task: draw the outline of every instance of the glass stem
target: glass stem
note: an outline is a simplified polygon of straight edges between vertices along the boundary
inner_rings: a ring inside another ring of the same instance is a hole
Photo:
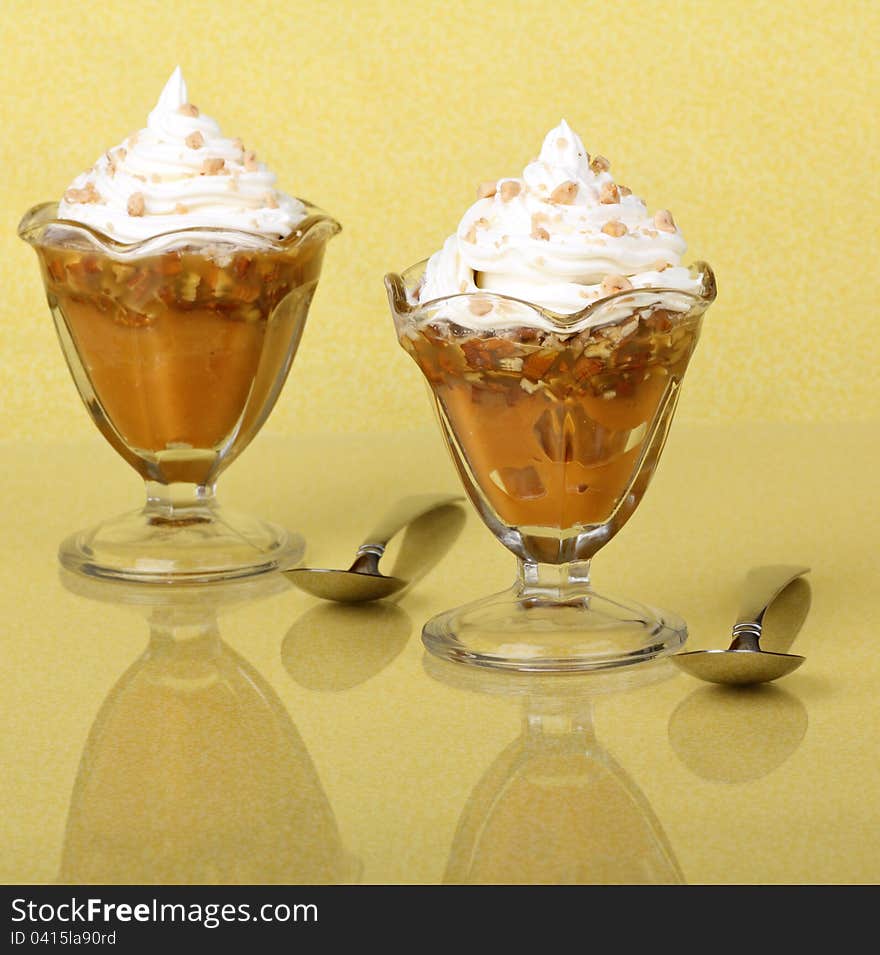
[[[523,725],[523,734],[529,749],[546,752],[549,748],[584,753],[597,747],[593,725],[591,703],[582,701],[567,701],[561,707],[558,700],[556,705],[546,710],[534,701],[524,714]]]
[[[194,516],[196,512],[203,512],[215,506],[215,483],[202,485],[180,482],[165,484],[152,481],[145,481],[147,498],[146,509],[160,519],[172,521]]]
[[[584,560],[561,564],[548,564],[524,561],[517,557],[518,570],[516,587],[519,597],[556,601],[564,601],[590,594],[590,560]]]

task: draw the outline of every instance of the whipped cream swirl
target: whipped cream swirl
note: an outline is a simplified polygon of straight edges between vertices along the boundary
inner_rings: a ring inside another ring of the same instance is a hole
[[[650,214],[644,201],[612,178],[608,161],[599,155],[591,160],[580,138],[564,120],[545,137],[539,158],[526,167],[521,178],[505,178],[483,184],[479,190],[480,199],[464,213],[456,233],[429,259],[418,299],[421,303],[456,294],[487,291],[517,298],[558,314],[572,314],[613,293],[629,289],[665,289],[696,294],[701,286],[701,277],[680,264],[688,246],[667,209]],[[509,322],[496,308],[480,317],[472,314],[468,324],[492,326],[522,321],[522,309],[511,309]],[[692,305],[687,296],[671,295],[663,299],[664,306],[683,311]],[[607,314],[596,321],[609,321]]]
[[[193,234],[173,235],[177,230],[199,228],[230,230],[237,234],[227,240],[238,246],[255,246],[266,240],[284,239],[307,214],[303,202],[275,188],[276,175],[238,140],[224,137],[217,122],[189,102],[185,80],[178,66],[167,82],[145,127],[102,155],[92,169],[78,176],[66,191],[58,209],[59,217],[84,223],[122,243],[134,243],[160,236],[161,241],[150,243],[150,251],[192,243]],[[225,238],[211,233],[211,241],[218,242]]]

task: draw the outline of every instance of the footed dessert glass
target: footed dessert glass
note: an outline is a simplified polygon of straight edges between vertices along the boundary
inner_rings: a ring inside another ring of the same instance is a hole
[[[69,536],[60,546],[59,557],[65,567],[92,576],[140,582],[202,582],[247,577],[296,564],[304,553],[303,537],[250,516],[231,513],[217,504],[214,491],[219,474],[248,446],[274,407],[289,372],[320,275],[326,242],[341,229],[337,221],[307,203],[307,216],[285,240],[208,228],[192,228],[125,245],[83,224],[57,218],[57,204],[49,202],[32,208],[19,224],[19,235],[37,252],[48,301],[69,371],[93,420],[108,442],[146,481],[146,506]]]
[[[425,261],[400,274],[386,275],[386,286],[400,344],[415,360],[429,384],[446,442],[468,495],[486,525],[517,558],[517,580],[510,589],[435,616],[423,628],[423,643],[438,656],[488,667],[545,671],[597,669],[639,662],[677,650],[686,641],[686,624],[674,614],[595,592],[590,581],[590,560],[623,526],[639,504],[658,463],[674,413],[684,375],[698,339],[702,316],[717,294],[713,272],[704,261],[690,267],[701,283],[698,294],[672,289],[625,290],[595,302],[571,316],[554,313],[525,301],[488,292],[473,292],[417,303]]]

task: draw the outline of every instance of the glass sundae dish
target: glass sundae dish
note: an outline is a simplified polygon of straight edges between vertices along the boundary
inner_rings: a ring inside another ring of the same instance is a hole
[[[456,231],[431,258],[385,280],[399,341],[427,378],[446,441],[467,492],[486,525],[518,559],[518,579],[511,589],[436,616],[424,626],[423,641],[438,656],[485,666],[530,670],[580,670],[637,663],[678,649],[686,639],[686,624],[674,614],[595,592],[590,583],[590,559],[621,528],[641,501],[659,460],[705,311],[716,296],[714,274],[707,263],[679,264],[687,246],[667,209],[649,215],[645,203],[611,178],[609,162],[599,155],[591,160],[578,136],[564,122],[546,136],[539,158],[521,176],[484,183]]]
[[[179,67],[168,81],[146,127],[103,155],[89,171],[77,177],[60,202],[37,205],[22,218],[18,232],[37,252],[47,296],[67,363],[90,416],[111,445],[146,480],[146,507],[70,536],[60,547],[59,556],[65,567],[94,576],[149,582],[208,581],[244,577],[296,564],[304,552],[303,538],[274,525],[219,508],[214,495],[218,475],[246,448],[270,414],[288,375],[318,282],[327,241],[340,230],[339,224],[316,207],[275,189],[275,176],[241,141],[224,138],[216,122],[190,103]]]

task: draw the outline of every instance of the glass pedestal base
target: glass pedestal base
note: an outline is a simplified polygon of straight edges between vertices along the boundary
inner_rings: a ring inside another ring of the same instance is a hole
[[[525,577],[521,566],[519,581],[512,588],[438,615],[426,622],[421,636],[426,649],[440,658],[484,667],[523,671],[564,672],[595,670],[640,663],[678,651],[687,640],[687,624],[676,615],[634,602],[600,595],[588,586],[588,577],[567,576],[564,586],[550,586],[534,572],[535,566],[525,565]],[[572,565],[557,570],[557,574],[568,574]]]
[[[302,560],[306,548],[303,538],[276,525],[223,509],[213,501],[177,510],[150,506],[122,515],[72,535],[61,543],[58,555],[63,566],[72,571],[93,577],[141,583],[205,583],[246,578],[293,567]]]

